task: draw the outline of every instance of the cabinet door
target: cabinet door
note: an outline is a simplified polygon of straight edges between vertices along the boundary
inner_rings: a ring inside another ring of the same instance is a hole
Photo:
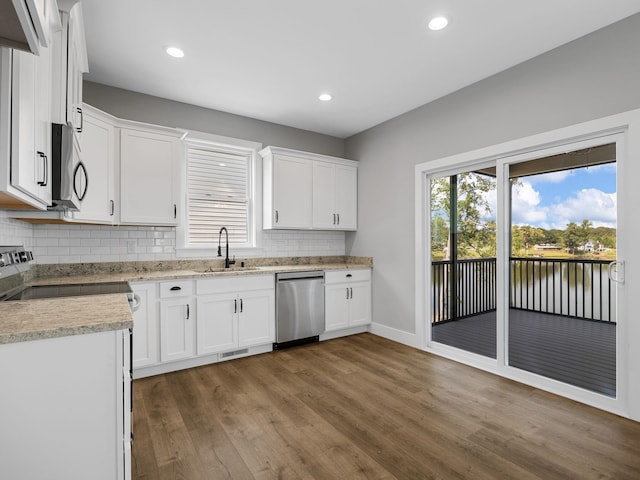
[[[325,327],[326,331],[342,329],[349,326],[349,292],[347,284],[339,284],[335,285],[325,285]]]
[[[82,98],[83,73],[81,67],[81,58],[82,38],[79,29],[79,24],[82,20],[78,18],[77,12],[77,8],[72,8],[70,13],[68,27],[67,66],[67,106],[66,110],[67,116],[67,123],[74,128],[77,133],[82,133],[84,124]]]
[[[162,300],[160,304],[161,345],[160,352],[162,362],[188,358],[193,356],[194,345],[194,331],[192,314],[196,312],[191,311],[193,306],[191,297],[181,297],[172,299]]]
[[[236,318],[239,307],[237,298],[235,294],[221,294],[219,295],[213,295],[199,296],[197,300],[197,354],[202,355],[226,351],[236,348],[238,335]]]
[[[349,309],[349,326],[353,326],[369,324],[371,321],[371,286],[370,282],[363,282],[361,283],[354,283],[349,285],[350,290]]]
[[[245,347],[270,343],[274,342],[275,336],[275,297],[273,289],[260,291],[246,292],[239,293],[240,301],[240,307],[238,317],[238,343],[239,347]]]
[[[83,132],[80,137],[81,153],[81,159],[86,167],[89,184],[79,212],[73,212],[72,216],[74,220],[88,221],[92,222],[110,224],[114,222],[115,210],[115,187],[114,183],[115,167],[115,127],[111,124],[94,117],[89,112],[85,112]]]
[[[335,204],[335,167],[333,164],[320,162],[313,162],[313,227],[323,229],[337,229],[337,212]]]
[[[133,314],[133,367],[135,368],[153,365],[159,363],[158,339],[158,321],[156,299],[156,283],[143,283],[139,284],[132,284],[132,289],[138,303],[138,309]]]
[[[337,217],[337,228],[341,230],[357,230],[357,168],[350,166],[335,165],[335,210]]]
[[[157,225],[175,225],[177,215],[176,190],[179,179],[177,168],[180,157],[180,141],[177,137],[149,132],[121,128],[121,146],[120,171],[121,193],[121,223]]]
[[[42,57],[19,51],[13,51],[12,102],[12,123],[11,182],[14,187],[40,201],[45,206],[51,204],[51,154],[51,139],[47,91],[48,85],[47,70],[50,66],[47,57],[48,49],[42,48]]]
[[[274,155],[273,166],[273,189],[274,207],[272,223],[275,228],[295,228],[306,229],[312,227],[312,162],[304,159],[280,155]]]

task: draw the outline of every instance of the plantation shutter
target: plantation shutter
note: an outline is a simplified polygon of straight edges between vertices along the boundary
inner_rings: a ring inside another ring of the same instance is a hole
[[[187,156],[188,222],[188,243],[194,245],[217,243],[220,228],[224,226],[229,231],[229,243],[243,244],[248,241],[249,200],[248,193],[250,154],[227,152],[218,149],[192,145],[188,147]]]

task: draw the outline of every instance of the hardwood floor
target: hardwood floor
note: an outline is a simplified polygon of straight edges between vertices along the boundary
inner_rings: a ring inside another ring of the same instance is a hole
[[[369,334],[363,334],[143,379],[135,381],[133,465],[133,479],[354,479],[361,478],[374,479],[640,479],[640,424]]]

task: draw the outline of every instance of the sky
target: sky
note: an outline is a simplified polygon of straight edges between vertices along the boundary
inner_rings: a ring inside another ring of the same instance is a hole
[[[616,163],[601,165],[519,178],[520,184],[514,187],[512,197],[512,223],[518,225],[529,225],[546,229],[565,229],[567,224],[571,222],[579,224],[585,219],[591,221],[594,227],[603,226],[615,228],[617,203],[616,188]]]

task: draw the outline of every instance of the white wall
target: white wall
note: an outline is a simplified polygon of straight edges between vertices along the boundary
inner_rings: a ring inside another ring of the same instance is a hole
[[[410,334],[414,334],[414,268],[414,165],[421,163],[633,109],[640,107],[640,19],[638,14],[389,121],[346,140],[345,156],[359,160],[359,227],[357,232],[347,234],[347,254],[373,256],[375,265],[373,276],[373,308],[374,322]]]

